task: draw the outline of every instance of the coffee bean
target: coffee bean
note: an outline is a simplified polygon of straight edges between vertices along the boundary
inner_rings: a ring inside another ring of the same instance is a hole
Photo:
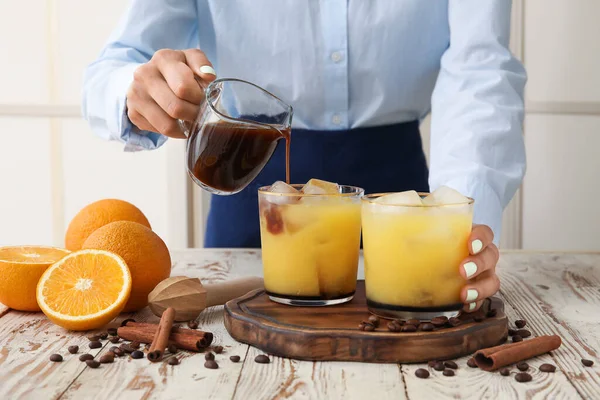
[[[510,329],[508,329],[508,334],[509,336],[513,336],[517,334],[517,330],[513,329],[508,328]]]
[[[513,336],[512,337],[512,342],[519,342],[523,341],[523,338],[519,335],[515,335]]]
[[[399,326],[401,326],[405,325],[405,322],[402,320],[398,319],[395,319],[391,321],[395,323]]]
[[[375,328],[372,324],[368,323],[370,324],[365,324],[364,329],[364,331],[371,332],[375,330]]]
[[[208,369],[218,369],[218,365],[216,361],[212,360],[209,360],[204,363],[204,367]]]
[[[197,329],[199,325],[198,322],[194,321],[189,321],[188,323],[188,327],[191,329]]]
[[[493,318],[497,316],[497,309],[491,309],[486,313],[486,317],[489,318]]]
[[[86,353],[79,356],[79,360],[83,362],[88,360],[92,360],[94,357],[93,355],[89,354]]]
[[[168,364],[171,365],[177,365],[179,364],[179,360],[175,357],[171,357],[168,361]]]
[[[52,354],[49,358],[50,361],[55,362],[61,362],[63,361],[63,357],[59,354]]]
[[[424,323],[420,325],[421,332],[422,331],[426,332],[433,331],[434,329],[434,325],[431,323]]]
[[[448,318],[445,316],[437,316],[439,317],[434,317],[431,321],[431,322],[434,326],[439,327],[444,325],[448,322]]]
[[[116,355],[114,356],[120,357],[124,355],[125,354],[123,350],[121,348],[117,347],[111,347],[111,351]]]
[[[211,352],[209,352],[205,354],[205,360],[213,360],[215,359],[215,355]]]
[[[103,364],[112,363],[114,362],[114,357],[113,353],[109,353],[111,352],[105,354],[100,357],[99,362]]]
[[[429,361],[428,362],[428,367],[433,368],[436,364],[439,361],[433,360]]]
[[[131,352],[131,358],[136,359],[140,359],[144,357],[144,353],[143,352],[139,350],[134,350],[136,351]]]
[[[526,325],[526,321],[524,320],[516,320],[515,322],[515,326],[519,329],[524,328]]]
[[[214,347],[213,351],[217,354],[221,354],[224,350],[223,346],[217,346],[215,347]]]
[[[473,315],[473,320],[476,322],[481,322],[485,320],[485,315],[481,313],[476,313],[478,314]]]
[[[101,340],[106,340],[108,336],[108,333],[106,332],[104,332],[99,335]]]
[[[120,340],[121,339],[117,336],[114,336],[110,337],[109,341],[114,344],[118,343]]]
[[[525,362],[522,362],[517,364],[517,369],[519,369],[521,371],[527,371],[529,369],[529,365]]]
[[[232,355],[234,356],[230,356],[230,360],[235,363],[239,362],[241,358],[237,355]]]
[[[443,375],[446,376],[451,377],[449,376],[454,376],[455,374],[455,372],[451,369],[446,369],[443,371]]]
[[[471,368],[478,368],[477,364],[476,363],[474,358],[470,358],[467,362],[467,365]]]
[[[261,354],[261,355],[256,356],[254,361],[257,363],[266,364],[270,363],[270,360],[268,356],[264,355]]]
[[[556,366],[555,366],[551,364],[545,363],[546,364],[542,364],[539,368],[540,371],[543,372],[552,373],[556,371]]]
[[[173,344],[169,344],[168,347],[168,349],[169,353],[174,354],[176,354],[178,351],[177,347]]]
[[[515,379],[516,381],[521,383],[528,382],[532,380],[532,376],[529,374],[525,372],[520,372],[515,375]]]
[[[73,345],[68,347],[68,352],[71,354],[76,354],[78,352],[79,348],[79,346],[75,345]]]
[[[125,353],[130,353],[134,351],[136,349],[131,348],[130,344],[129,344],[123,343],[125,344],[122,344],[118,347]]]
[[[96,334],[95,335],[91,335],[87,337],[90,342],[99,341],[100,339],[100,335]]]
[[[417,327],[416,326],[407,324],[401,327],[401,332],[415,332],[417,331]]]
[[[500,371],[499,371],[502,376],[509,376],[510,374],[510,370],[507,368],[501,368]]]
[[[458,365],[453,361],[445,361],[444,363],[445,367],[453,369],[458,369]]]
[[[362,321],[358,326],[358,329],[362,331],[366,330],[365,329],[365,325]]]
[[[394,321],[387,323],[388,330],[392,332],[399,332],[401,328],[395,321]]]
[[[112,336],[117,336],[117,328],[108,328],[107,331],[108,334]]]
[[[517,331],[517,335],[521,336],[523,338],[527,338],[531,336],[531,332],[528,330],[524,329],[520,329]]]
[[[376,315],[372,315],[367,319],[376,327],[378,327],[380,323],[380,319]]]
[[[101,363],[95,360],[91,359],[92,360],[87,360],[85,361],[88,367],[95,369],[99,367]]]
[[[445,368],[444,363],[440,361],[439,361],[432,367],[437,371],[443,371]]]
[[[133,341],[129,343],[129,347],[132,349],[136,350],[140,348],[141,344],[139,341]]]
[[[420,368],[415,371],[415,375],[419,378],[424,379],[428,378],[430,375],[429,371],[425,370],[427,369]]]
[[[452,317],[448,319],[448,324],[453,327],[459,326],[461,322],[458,318],[454,317]]]
[[[594,361],[587,359],[581,359],[581,362],[584,366],[589,367],[593,366],[594,362]]]
[[[89,347],[92,349],[100,348],[102,347],[102,343],[99,341],[93,341],[89,342]]]
[[[133,319],[125,319],[123,322],[122,320],[121,327],[123,327],[127,325],[127,323],[132,322],[137,322]]]
[[[406,324],[411,325],[418,326],[420,324],[420,320],[416,319],[410,319],[406,321]]]

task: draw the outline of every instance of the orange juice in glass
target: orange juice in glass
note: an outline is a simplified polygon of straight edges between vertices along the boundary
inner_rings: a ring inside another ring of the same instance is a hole
[[[262,253],[265,289],[271,300],[290,305],[319,306],[337,304],[349,301],[353,298],[356,286],[360,242],[361,222],[361,198],[364,192],[360,187],[344,186],[313,179],[306,185],[290,185],[280,182],[259,189],[259,205]]]
[[[362,218],[363,242],[365,265],[365,278],[367,302],[370,311],[384,317],[427,320],[439,315],[456,316],[462,307],[460,293],[465,281],[459,273],[460,264],[468,255],[468,240],[472,226],[473,200],[447,187],[442,187],[430,195],[413,191],[389,194],[374,194],[363,197]]]

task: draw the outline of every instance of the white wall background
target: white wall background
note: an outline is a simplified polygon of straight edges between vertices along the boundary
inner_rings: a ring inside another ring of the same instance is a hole
[[[132,154],[122,152],[122,145],[97,140],[79,116],[82,70],[96,56],[127,5],[124,0],[87,1],[75,0],[31,0],[24,2],[0,1],[0,87],[0,245],[33,243],[61,245],[68,220],[83,206],[100,198],[115,197],[131,201],[145,212],[157,233],[173,248],[201,245],[207,197],[191,186],[185,174],[183,159],[183,142],[172,141],[158,151]],[[529,169],[522,189],[506,211],[502,242],[504,248],[586,250],[600,250],[600,213],[595,201],[600,193],[600,158],[596,155],[600,141],[600,26],[597,22],[600,6],[599,0],[513,0],[513,26],[512,49],[524,61],[530,75],[526,96],[527,111],[525,130]],[[427,121],[423,126],[425,147],[428,143]]]

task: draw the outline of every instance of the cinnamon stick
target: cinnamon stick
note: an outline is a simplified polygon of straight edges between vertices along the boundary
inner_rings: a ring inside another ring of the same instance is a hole
[[[212,342],[213,338],[213,334],[209,332],[196,331],[195,335],[183,333],[170,332],[168,344],[172,344],[181,349],[197,352],[209,346]],[[149,327],[137,327],[127,326],[118,328],[117,335],[125,340],[136,341],[143,343],[151,343],[157,330],[157,325]]]
[[[532,358],[536,356],[541,355],[558,348],[561,344],[561,337],[554,335],[547,335],[534,338],[520,342],[501,345],[477,351],[474,357],[475,362],[480,369],[488,371],[493,371],[502,367]]]
[[[172,333],[176,333],[187,334],[197,336],[201,338],[205,336],[206,332],[198,331],[199,330],[177,327],[173,327],[171,330]],[[157,324],[141,322],[128,321],[124,326],[131,327],[139,327],[157,329]]]
[[[150,347],[147,357],[151,362],[157,362],[161,360],[168,345],[168,340],[173,326],[175,315],[175,309],[169,306],[163,313],[162,315]]]

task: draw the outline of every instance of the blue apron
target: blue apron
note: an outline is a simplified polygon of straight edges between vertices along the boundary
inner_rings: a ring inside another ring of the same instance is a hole
[[[428,191],[428,172],[417,121],[393,125],[337,131],[322,131],[294,129],[291,136],[291,147],[290,166],[292,183],[306,183],[311,177],[347,185],[359,186],[365,189],[365,193],[393,192],[407,190]],[[257,192],[259,187],[269,185],[278,180],[285,181],[285,143],[281,139],[271,159],[254,181],[238,194],[229,196],[212,195],[208,218],[204,246],[211,248],[260,248],[260,238],[258,200]]]

